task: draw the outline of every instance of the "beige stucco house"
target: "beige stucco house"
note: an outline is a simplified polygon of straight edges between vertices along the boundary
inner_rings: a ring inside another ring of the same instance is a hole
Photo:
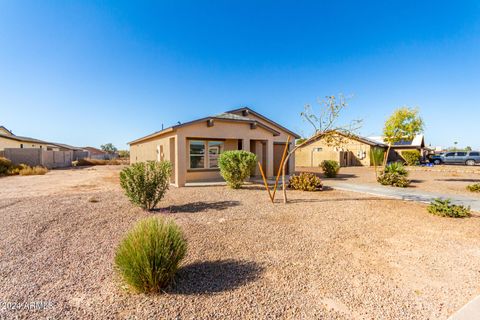
[[[279,167],[282,155],[288,136],[290,137],[289,149],[293,148],[294,140],[300,136],[249,108],[244,107],[219,114],[180,124],[167,128],[130,142],[130,163],[149,161],[169,160],[173,166],[173,172],[171,178],[171,183],[179,188],[191,182],[212,181],[221,179],[217,163],[219,154],[227,150],[245,150],[255,153],[267,176],[272,177]],[[289,172],[293,172],[295,167],[295,160],[292,156],[288,165]],[[255,174],[259,174],[258,167]]]
[[[46,150],[50,145],[50,143],[40,140],[32,138],[19,136],[13,134],[13,133],[3,126],[0,126],[0,151],[2,151],[6,148],[40,148]]]
[[[325,160],[336,160],[342,167],[353,166],[368,166],[372,165],[371,152],[372,148],[380,148],[384,150],[387,148],[387,144],[367,138],[354,135],[347,135],[340,132],[334,132],[329,139],[324,138],[320,135],[315,139],[302,145],[295,151],[296,167],[317,167]]]

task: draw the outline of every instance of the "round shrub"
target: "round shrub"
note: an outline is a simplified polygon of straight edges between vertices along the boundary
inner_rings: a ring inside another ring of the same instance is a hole
[[[168,161],[155,162],[153,161],[148,161],[134,164],[122,170],[120,174],[120,183],[130,201],[146,210],[153,210],[169,188],[169,181],[172,170],[171,165]]]
[[[141,221],[130,231],[122,241],[117,249],[115,259],[115,265],[125,282],[136,291],[150,293],[159,292],[163,288],[167,287],[173,279],[179,267],[180,263],[185,256],[187,249],[187,245],[181,230],[172,220],[165,220],[152,217]]]
[[[244,181],[250,176],[252,171],[255,169],[257,158],[255,154],[253,153],[241,150],[237,150],[233,151],[226,151],[221,154],[218,160],[218,164],[220,169],[220,174],[231,188],[236,189],[240,188]]]
[[[338,162],[333,160],[324,160],[320,165],[323,171],[325,176],[329,178],[333,178],[336,177],[340,169],[340,166]]]
[[[293,175],[290,177],[288,187],[295,190],[310,191],[321,191],[323,187],[322,183],[320,178],[315,175],[316,174],[303,172],[298,175]]]

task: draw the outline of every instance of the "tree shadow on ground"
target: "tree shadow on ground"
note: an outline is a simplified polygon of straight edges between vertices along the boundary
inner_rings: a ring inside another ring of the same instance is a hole
[[[171,288],[170,293],[189,295],[194,294],[208,294],[229,291],[244,285],[257,279],[263,271],[263,267],[254,262],[228,259],[230,260],[199,262],[187,265],[181,268],[178,272],[175,285]]]
[[[323,179],[330,180],[338,181],[342,181],[356,178],[359,176],[355,174],[344,174],[338,173],[336,177],[332,178],[328,178],[326,177],[322,174],[315,174],[318,176]]]
[[[475,179],[463,178],[450,178],[446,179],[435,179],[435,181],[455,182],[464,182],[479,183],[480,181],[480,179]]]
[[[424,180],[417,179],[413,179],[409,181],[412,183],[423,183],[426,181]]]
[[[193,213],[200,212],[208,210],[216,210],[218,211],[225,210],[232,207],[238,206],[242,203],[239,201],[221,201],[211,202],[197,201],[199,202],[194,202],[181,205],[173,205],[163,209],[159,209],[162,211],[167,211],[171,213],[184,212],[189,213]]]

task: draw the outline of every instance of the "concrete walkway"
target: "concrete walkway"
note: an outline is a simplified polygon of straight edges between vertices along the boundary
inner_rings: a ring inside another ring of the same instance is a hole
[[[478,296],[478,297],[474,299],[449,318],[449,320],[476,320],[480,319],[480,296]]]
[[[425,203],[429,203],[436,198],[451,199],[452,203],[461,205],[468,206],[474,211],[480,212],[480,198],[469,197],[461,195],[433,193],[424,191],[417,190],[410,188],[398,188],[378,185],[378,186],[363,184],[355,184],[332,181],[328,181],[327,184],[335,189],[369,194],[399,199],[404,200],[421,202]]]

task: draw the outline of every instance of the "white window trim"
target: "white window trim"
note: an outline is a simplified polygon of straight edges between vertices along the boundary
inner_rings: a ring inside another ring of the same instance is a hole
[[[188,142],[188,170],[194,171],[211,170],[219,170],[219,168],[218,167],[212,168],[210,168],[210,159],[209,146],[209,142],[214,141],[219,141],[223,143],[224,149],[225,147],[225,142],[223,141],[218,140],[198,139],[189,139]],[[204,153],[203,155],[197,154],[193,154],[193,155],[190,153],[191,149],[191,142],[194,141],[202,141],[204,145]],[[193,156],[199,156],[199,157],[203,156],[204,158],[204,167],[200,168],[192,168],[191,165],[191,157]]]

